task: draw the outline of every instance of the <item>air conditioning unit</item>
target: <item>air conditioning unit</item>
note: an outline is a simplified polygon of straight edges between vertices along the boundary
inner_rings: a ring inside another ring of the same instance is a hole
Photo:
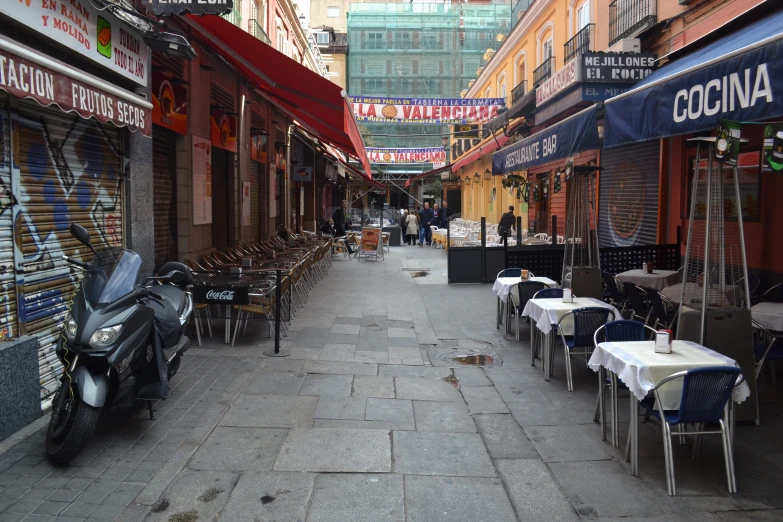
[[[636,53],[640,53],[641,51],[640,39],[636,38],[626,38],[620,40],[613,45],[607,49],[607,52],[617,52]]]

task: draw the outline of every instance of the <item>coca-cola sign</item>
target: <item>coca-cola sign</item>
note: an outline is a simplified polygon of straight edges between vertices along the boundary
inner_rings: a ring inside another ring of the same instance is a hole
[[[194,298],[196,303],[203,304],[243,305],[248,303],[248,287],[224,287],[202,286],[197,286],[194,290]]]

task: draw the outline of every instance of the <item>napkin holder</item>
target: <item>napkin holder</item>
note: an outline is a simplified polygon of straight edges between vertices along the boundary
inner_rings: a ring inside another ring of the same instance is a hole
[[[524,280],[528,280],[530,276],[529,271],[530,270],[521,270],[521,279]]]
[[[252,258],[242,258],[241,262],[241,266],[245,268],[249,268],[252,267]]]
[[[661,353],[668,354],[672,353],[672,332],[668,330],[657,330],[655,337],[655,353]]]
[[[647,274],[652,274],[655,268],[653,263],[649,262],[647,262],[646,265],[646,270]]]
[[[564,288],[563,291],[563,303],[573,303],[574,301],[573,293],[571,288]]]

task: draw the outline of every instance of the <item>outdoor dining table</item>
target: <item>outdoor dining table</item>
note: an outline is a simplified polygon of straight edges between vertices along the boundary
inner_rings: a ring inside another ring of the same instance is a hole
[[[602,440],[605,440],[605,429],[603,395],[601,391],[604,381],[604,371],[609,373],[611,380],[612,446],[619,446],[619,429],[617,401],[617,379],[623,382],[638,401],[643,400],[659,381],[675,373],[704,367],[725,366],[739,367],[737,362],[730,358],[694,342],[675,340],[672,344],[672,352],[668,354],[655,352],[655,341],[623,342],[607,342],[599,343],[588,362],[588,367],[598,372],[600,409],[602,413]],[[630,450],[632,475],[638,476],[638,402],[631,400],[630,430],[631,444]],[[679,410],[682,389],[682,380],[676,380],[662,386],[659,392],[665,410]],[[733,402],[740,403],[750,396],[750,388],[743,379],[732,391]],[[730,411],[734,408],[730,402]]]
[[[507,303],[511,290],[524,280],[519,277],[500,277],[495,280],[492,290],[497,296],[497,313],[496,330],[502,324],[503,310],[504,303]],[[531,277],[525,281],[532,281],[544,283],[548,287],[558,287],[558,282],[546,277]]]
[[[783,303],[769,302],[761,302],[751,307],[752,319],[768,330],[778,332],[783,331]]]
[[[663,270],[654,270],[651,274],[639,269],[634,269],[615,275],[619,280],[640,286],[653,288],[660,291],[681,281],[681,275],[679,271]]]
[[[682,291],[683,283],[678,283],[660,290],[662,295],[675,303],[680,303],[682,295]],[[698,298],[691,299],[690,302],[684,304],[701,303],[703,292],[703,286],[690,282],[685,284],[686,294],[695,294]],[[713,304],[732,305],[735,300],[734,295],[738,293],[738,287],[734,285],[724,285],[723,290],[724,297],[721,303],[709,303]],[[708,296],[714,298],[715,294],[720,291],[716,285],[711,285],[708,289]]]
[[[580,308],[591,307],[607,308],[613,312],[615,320],[622,318],[620,312],[613,306],[595,298],[577,298],[573,298],[573,303],[565,303],[562,298],[530,299],[522,312],[522,316],[530,317],[534,321],[536,326],[545,336],[546,340],[543,344],[542,362],[545,380],[549,381],[551,377],[555,335],[560,332],[555,332],[553,327],[559,323],[562,317],[568,313]],[[567,320],[561,326],[563,335],[573,335],[573,320]],[[530,331],[530,343],[531,349],[535,354],[535,340],[534,336],[535,330],[531,326]]]

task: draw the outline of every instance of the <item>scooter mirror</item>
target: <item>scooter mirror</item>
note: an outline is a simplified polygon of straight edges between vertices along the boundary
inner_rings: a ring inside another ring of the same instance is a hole
[[[70,227],[70,231],[71,235],[84,245],[91,248],[91,243],[89,234],[87,230],[83,227],[77,224],[73,223]]]

